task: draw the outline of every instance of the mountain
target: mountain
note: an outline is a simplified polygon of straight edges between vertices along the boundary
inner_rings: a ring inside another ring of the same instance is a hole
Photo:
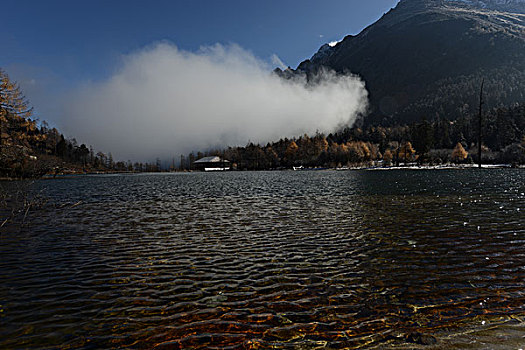
[[[370,94],[370,115],[365,119],[365,123],[398,124],[412,122],[424,118],[431,119],[444,118],[453,119],[476,112],[479,101],[479,88],[484,78],[486,107],[512,106],[525,102],[525,0],[401,0],[397,6],[356,36],[349,35],[334,46],[325,45],[310,59],[303,62],[294,70],[282,72],[283,77],[292,74],[306,74],[311,77],[324,67],[334,70],[339,73],[352,73],[361,76],[365,81]]]

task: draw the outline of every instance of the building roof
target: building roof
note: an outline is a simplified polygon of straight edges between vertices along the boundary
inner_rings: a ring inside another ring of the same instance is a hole
[[[224,160],[217,156],[212,156],[208,157],[205,157],[200,159],[194,162],[197,163],[229,163],[229,161],[228,160]]]

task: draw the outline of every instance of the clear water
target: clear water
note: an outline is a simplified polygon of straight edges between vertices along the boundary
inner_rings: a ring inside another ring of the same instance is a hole
[[[470,170],[406,171],[347,171],[208,173],[111,176],[91,176],[37,181],[30,189],[50,200],[42,209],[29,211],[24,224],[9,224],[0,229],[0,348],[242,348],[380,348],[402,343],[413,332],[432,335],[449,334],[470,327],[482,327],[502,321],[525,318],[525,172],[521,170]],[[12,191],[16,183],[0,183],[1,191]]]

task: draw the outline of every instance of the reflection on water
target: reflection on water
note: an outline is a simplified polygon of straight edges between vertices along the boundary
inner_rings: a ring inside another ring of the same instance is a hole
[[[525,173],[519,170],[463,171],[315,172],[282,172],[109,176],[84,177],[36,182],[33,191],[43,191],[53,204],[29,215],[23,228],[0,228],[0,348],[100,348],[117,347],[140,348],[372,348],[412,342],[436,342],[430,335],[447,334],[476,325],[479,329],[508,319],[521,320],[525,317]]]

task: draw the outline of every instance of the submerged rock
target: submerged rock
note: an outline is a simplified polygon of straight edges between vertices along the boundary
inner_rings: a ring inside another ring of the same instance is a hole
[[[423,345],[434,345],[437,343],[437,339],[433,336],[417,332],[413,332],[406,336],[406,341],[412,343]]]

